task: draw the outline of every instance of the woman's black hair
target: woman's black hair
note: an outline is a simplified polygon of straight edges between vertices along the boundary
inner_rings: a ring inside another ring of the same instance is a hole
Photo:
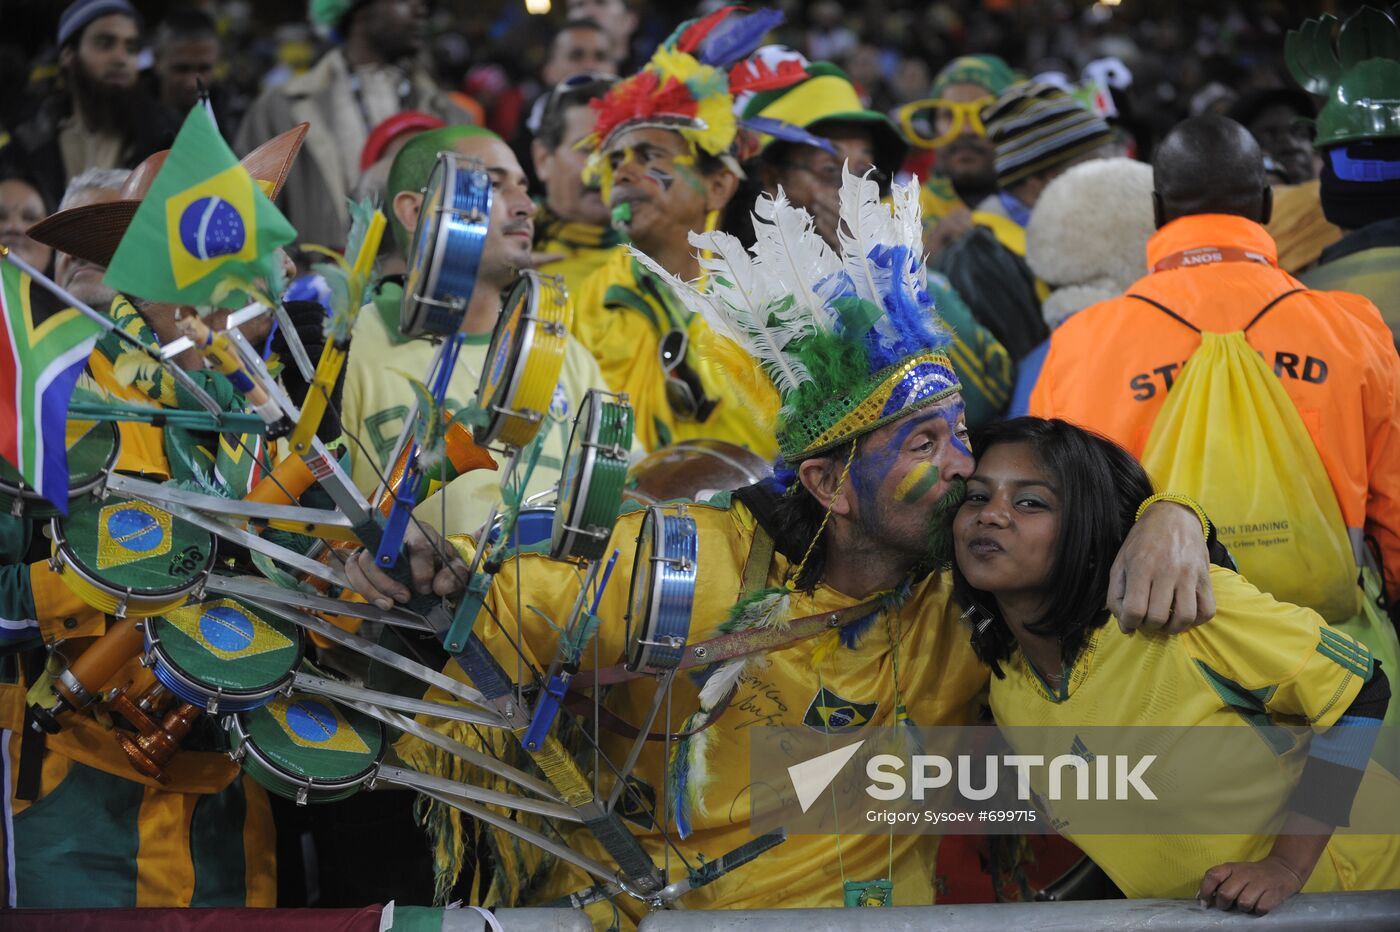
[[[1024,417],[983,426],[973,432],[972,447],[980,458],[999,445],[1025,443],[1053,485],[1059,502],[1059,526],[1045,612],[1028,630],[1059,637],[1063,662],[1072,665],[1090,633],[1107,622],[1109,614],[1105,607],[1110,567],[1134,522],[1138,505],[1154,493],[1150,478],[1134,457],[1114,442],[1064,421]],[[973,588],[954,564],[954,599],[967,611],[973,624],[972,646],[978,658],[989,665],[997,678],[1004,676],[999,664],[1010,657],[1017,642],[991,594]]]

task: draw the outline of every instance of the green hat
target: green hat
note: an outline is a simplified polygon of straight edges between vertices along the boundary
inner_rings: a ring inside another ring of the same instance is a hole
[[[875,165],[883,172],[892,175],[898,171],[907,152],[907,143],[886,114],[864,108],[849,75],[830,62],[812,62],[805,67],[809,77],[787,87],[754,94],[740,116],[741,120],[777,120],[820,136],[822,127],[838,123],[864,124],[871,131],[875,148]],[[764,149],[781,138],[764,134],[761,141]]]
[[[931,87],[930,97],[941,98],[945,90],[952,84],[967,83],[985,88],[990,95],[999,95],[1016,80],[1015,74],[1006,61],[996,55],[986,54],[974,54],[958,57],[950,62],[938,73]]]
[[[310,0],[308,7],[309,18],[313,24],[320,27],[333,29],[338,27],[343,18],[356,4],[356,0]]]
[[[1292,76],[1306,91],[1329,98],[1317,118],[1315,146],[1328,147],[1362,140],[1400,137],[1400,28],[1387,12],[1364,6],[1342,24],[1334,49],[1332,35],[1337,19],[1330,15],[1307,20],[1296,30],[1290,30],[1286,38],[1285,55]]]

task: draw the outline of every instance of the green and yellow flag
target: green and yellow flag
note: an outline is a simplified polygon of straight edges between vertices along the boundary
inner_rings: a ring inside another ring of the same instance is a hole
[[[243,306],[242,294],[226,294],[216,302],[212,296],[221,282],[230,277],[251,281],[262,276],[274,281],[277,267],[274,249],[294,239],[296,232],[230,150],[203,107],[196,104],[185,121],[166,160],[121,241],[105,276],[105,284],[124,293],[168,304]]]

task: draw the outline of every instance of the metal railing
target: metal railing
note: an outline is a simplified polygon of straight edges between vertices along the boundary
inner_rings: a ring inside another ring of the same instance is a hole
[[[1346,930],[1400,930],[1400,891],[1298,894],[1265,917],[1207,909],[1193,900],[1117,900],[960,905],[855,909],[801,909],[657,912],[644,918],[638,932],[711,932],[716,929],[773,932],[999,932],[1010,929],[1027,929],[1036,932],[1192,932],[1199,930],[1306,930],[1310,932]]]

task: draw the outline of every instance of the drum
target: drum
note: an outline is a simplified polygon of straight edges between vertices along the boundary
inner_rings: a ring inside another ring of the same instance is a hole
[[[120,450],[120,435],[116,423],[108,421],[68,421],[66,427],[67,460],[69,472],[68,509],[99,492],[118,461]],[[17,470],[6,460],[0,458],[0,512],[28,519],[49,519],[60,515],[60,511],[25,483]]]
[[[653,452],[629,470],[627,497],[647,505],[678,499],[700,501],[722,492],[735,490],[761,481],[772,475],[771,464],[747,449],[720,440],[701,439],[685,441]]]
[[[491,179],[478,164],[469,162],[455,152],[442,152],[433,168],[424,195],[416,236],[410,248],[409,265],[400,316],[400,330],[406,336],[449,336],[458,330],[476,283],[476,278],[487,235],[491,205]]]
[[[65,584],[86,603],[112,616],[160,614],[183,603],[190,594],[201,588],[214,563],[216,549],[213,535],[148,503],[111,494],[103,500],[82,503],[65,519],[54,518],[51,525],[55,558]]]
[[[305,651],[301,628],[277,616],[266,615],[234,599],[220,598],[177,607],[144,623],[147,661],[157,679],[174,695],[209,712],[241,712],[260,707],[291,681]]]
[[[551,539],[551,533],[555,523],[555,508],[547,506],[532,506],[520,509],[515,528],[508,543],[510,550],[519,551],[534,547]],[[487,537],[487,543],[493,543],[499,539],[503,519],[498,518],[492,525]]]
[[[550,556],[556,559],[576,558],[587,560],[601,559],[605,552],[620,510],[633,432],[633,409],[624,401],[597,390],[589,390],[580,406],[568,444],[560,486],[559,501],[552,530]]]
[[[374,776],[388,749],[386,726],[369,716],[325,698],[295,692],[290,695],[278,697],[258,709],[227,717],[233,757],[253,779],[271,792],[299,803],[335,801],[350,796]]]
[[[497,441],[509,447],[521,448],[536,435],[551,407],[562,368],[568,331],[569,309],[562,278],[525,271],[509,294],[489,345],[478,388],[477,401],[489,416],[486,424],[474,427],[475,440],[482,445]]]
[[[640,530],[628,602],[627,665],[628,670],[656,673],[674,669],[681,661],[690,626],[695,588],[698,539],[696,524],[683,507],[650,506],[647,510]]]

